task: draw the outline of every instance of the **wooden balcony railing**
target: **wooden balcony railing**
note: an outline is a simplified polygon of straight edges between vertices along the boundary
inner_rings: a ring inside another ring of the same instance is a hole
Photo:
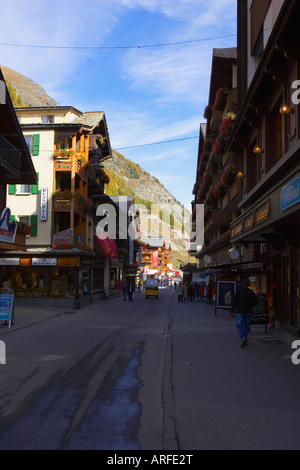
[[[54,154],[53,158],[54,160],[54,170],[65,170],[72,171],[73,167],[76,173],[79,174],[86,183],[88,179],[88,171],[86,167],[87,160],[80,154],[75,153],[70,150],[66,155],[60,156],[58,154]]]
[[[54,196],[53,199],[53,209],[54,211],[67,212],[71,212],[72,206],[72,200],[69,198],[61,196]],[[73,200],[74,202],[74,212],[81,216],[85,216],[86,214],[86,208],[85,204],[75,197]]]

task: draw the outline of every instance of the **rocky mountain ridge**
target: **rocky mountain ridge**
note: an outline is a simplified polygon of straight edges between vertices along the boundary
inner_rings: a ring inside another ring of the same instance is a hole
[[[11,84],[21,99],[25,106],[37,107],[48,106],[59,106],[59,103],[49,96],[45,90],[39,85],[29,78],[7,67],[0,65],[5,81]]]
[[[173,253],[172,260],[178,269],[180,263],[186,263],[188,259],[187,249],[189,238],[189,232],[190,212],[185,209],[170,193],[160,182],[157,178],[144,171],[140,166],[129,160],[117,152],[113,152],[112,158],[104,162],[105,170],[110,179],[110,183],[106,187],[106,193],[110,195],[116,195],[129,194],[134,196],[137,205],[143,205],[146,212],[141,214],[141,238],[146,239],[149,237],[153,239],[160,237],[164,239],[171,244]]]

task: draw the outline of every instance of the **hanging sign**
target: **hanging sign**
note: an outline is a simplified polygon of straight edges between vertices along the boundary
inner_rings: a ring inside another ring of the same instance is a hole
[[[43,221],[47,221],[48,209],[48,188],[44,187],[45,188],[41,188],[40,197],[40,220]]]
[[[1,215],[0,222],[0,242],[10,243],[14,244],[17,228],[17,224],[10,222],[11,216],[11,212],[9,208],[5,208],[2,213]]]

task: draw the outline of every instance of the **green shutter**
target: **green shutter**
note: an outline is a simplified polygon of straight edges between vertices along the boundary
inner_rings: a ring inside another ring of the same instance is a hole
[[[8,190],[9,195],[13,195],[16,194],[16,185],[9,185],[9,192]]]
[[[40,136],[39,134],[35,134],[34,136],[33,134],[32,149],[32,156],[38,156],[39,154]]]
[[[37,237],[37,230],[38,216],[36,215],[32,215],[30,219],[30,224],[32,228],[31,237]]]
[[[38,194],[39,192],[39,174],[37,171],[37,183],[36,185],[32,185],[31,192],[33,194]]]

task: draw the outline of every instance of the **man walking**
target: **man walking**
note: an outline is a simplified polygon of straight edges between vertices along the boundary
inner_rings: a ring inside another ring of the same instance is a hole
[[[181,302],[179,303],[183,302],[183,290],[181,285],[180,283],[177,289],[178,301],[179,302]]]
[[[249,284],[249,280],[244,280],[241,287],[237,291],[233,299],[231,312],[236,314],[236,324],[241,341],[241,347],[243,348],[247,345],[248,339],[248,335],[250,328],[251,319],[252,307],[257,304],[257,300],[256,296],[253,291],[248,288]]]

